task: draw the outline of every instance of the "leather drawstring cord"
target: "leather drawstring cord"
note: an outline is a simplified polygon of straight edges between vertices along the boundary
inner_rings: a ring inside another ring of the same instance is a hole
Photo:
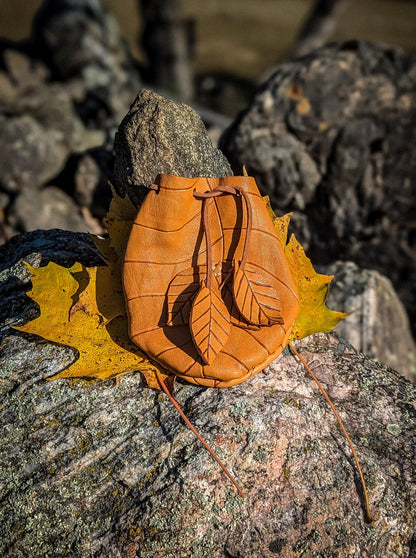
[[[202,225],[206,240],[206,265],[207,269],[206,286],[210,290],[212,283],[212,250],[211,237],[209,227],[209,206],[211,199],[228,194],[243,198],[246,206],[247,223],[246,234],[240,266],[243,270],[247,260],[249,243],[252,229],[252,213],[250,200],[248,195],[244,189],[238,186],[232,185],[226,185],[204,192],[193,192],[194,197],[203,201],[202,218]]]

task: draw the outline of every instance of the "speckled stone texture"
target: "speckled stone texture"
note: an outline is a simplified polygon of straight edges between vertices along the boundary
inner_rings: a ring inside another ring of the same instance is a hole
[[[229,176],[233,174],[226,158],[212,143],[202,121],[195,111],[186,104],[174,102],[147,90],[141,90],[120,125],[115,140],[115,161],[114,168],[116,185],[121,192],[127,192],[137,205],[143,200],[149,186],[160,172],[193,178],[200,176],[214,177]]]
[[[1,408],[0,413],[0,555],[9,558],[164,558],[331,557],[408,558],[414,550],[415,446],[415,386],[394,371],[373,362],[333,335],[319,334],[296,344],[330,394],[353,440],[363,468],[376,521],[372,526],[364,522],[360,486],[350,452],[331,412],[309,375],[288,351],[264,371],[239,386],[225,389],[201,388],[177,383],[177,395],[190,419],[233,472],[247,495],[243,500],[177,414],[165,396],[147,387],[139,372],[126,375],[118,388],[114,380],[93,383],[83,380],[47,381],[50,377],[76,359],[76,351],[9,328],[36,316],[36,305],[23,294],[31,285],[23,260],[37,266],[51,260],[69,266],[75,259],[88,266],[102,263],[87,235],[51,230],[18,236],[0,249],[0,290],[2,330],[0,369]],[[143,143],[129,144],[132,150]]]
[[[188,416],[234,472],[248,496],[243,501],[187,428],[164,396],[147,388],[139,373],[126,376],[118,389],[113,380],[101,383],[63,380],[49,382],[45,379],[71,360],[66,349],[25,336],[7,337],[2,347],[8,358],[1,361],[2,419],[1,463],[2,483],[0,546],[4,557],[101,557],[137,556],[144,557],[262,557],[335,556],[410,557],[414,527],[413,523],[415,436],[413,423],[415,387],[392,371],[375,364],[329,335],[318,335],[298,345],[329,392],[346,423],[362,463],[376,520],[374,525],[365,525],[359,496],[360,488],[348,449],[333,416],[311,379],[291,355],[285,354],[263,372],[242,385],[222,390],[178,385],[177,394]]]
[[[294,211],[295,231],[315,263],[327,264],[336,259],[356,261],[361,267],[375,269],[389,277],[409,313],[414,335],[416,331],[416,236],[413,231],[416,205],[416,57],[385,45],[351,41],[347,43],[329,45],[306,56],[281,65],[270,79],[259,88],[248,108],[223,135],[220,145],[235,170],[245,164],[250,175],[255,177],[262,192],[271,196],[273,206],[281,212]]]

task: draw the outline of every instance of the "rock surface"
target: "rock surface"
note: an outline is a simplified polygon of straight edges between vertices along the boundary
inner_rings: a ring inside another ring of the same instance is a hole
[[[362,267],[376,269],[391,279],[410,316],[411,325],[416,328],[416,237],[414,233],[414,216],[416,212],[416,58],[390,47],[357,42],[330,45],[302,58],[283,64],[271,78],[259,88],[249,107],[225,133],[220,145],[236,172],[244,164],[279,211],[294,211],[295,230],[313,260],[323,264],[338,259],[355,261]]]
[[[245,500],[238,496],[163,396],[147,388],[139,373],[126,376],[118,389],[113,382],[60,381],[46,382],[48,377],[75,358],[73,351],[27,336],[15,335],[6,337],[2,344],[1,380],[4,430],[1,455],[3,493],[1,509],[1,552],[4,557],[46,556],[59,558],[69,554],[74,557],[165,556],[221,557],[225,556],[292,557],[337,550],[338,556],[409,556],[412,543],[412,501],[415,486],[411,463],[414,458],[415,436],[413,427],[415,387],[397,374],[352,351],[332,335],[317,335],[299,345],[345,419],[364,468],[376,521],[372,526],[364,524],[357,479],[345,442],[317,388],[291,355],[285,355],[264,371],[243,385],[223,390],[179,386],[178,395],[188,415],[237,476],[247,495]]]
[[[0,77],[0,106],[11,101],[16,101],[20,96],[43,86],[49,77],[49,71],[45,64],[38,59],[34,59],[28,55],[24,46],[0,39],[0,58],[1,62]]]
[[[408,317],[404,308],[389,280],[377,271],[362,269],[352,262],[339,262],[324,267],[323,272],[334,276],[328,296],[328,306],[350,314],[347,318],[339,323],[335,330],[340,336],[346,339],[359,351],[400,372],[409,379],[416,380],[416,345],[411,333]]]
[[[11,119],[0,118],[0,147],[2,154],[0,162],[0,186],[7,192],[17,192],[25,185],[33,181],[34,187],[38,186],[48,179],[56,175],[62,168],[68,152],[66,148],[62,150],[59,144],[45,136],[45,130],[29,116],[22,116]]]
[[[111,199],[111,192],[108,186],[108,180],[111,179],[113,172],[113,158],[112,154],[104,149],[96,149],[85,153],[80,157],[76,163],[76,169],[74,173],[74,179],[75,187],[74,198],[81,207],[87,207],[96,217],[103,218],[107,213]]]
[[[414,551],[413,504],[416,487],[412,462],[415,458],[415,386],[397,373],[366,358],[332,335],[317,335],[296,344],[329,393],[346,424],[358,452],[367,482],[376,523],[365,525],[359,484],[349,451],[332,414],[312,380],[288,351],[268,368],[240,386],[219,390],[178,384],[177,393],[188,416],[233,471],[248,496],[242,500],[163,395],[146,387],[140,373],[130,374],[116,387],[115,381],[95,382],[63,380],[47,382],[48,378],[76,359],[75,351],[9,328],[36,316],[37,306],[23,294],[31,287],[23,259],[36,266],[51,260],[69,266],[76,259],[89,266],[102,263],[87,235],[55,231],[19,235],[0,248],[1,316],[4,323],[1,345],[0,382],[2,396],[0,458],[1,483],[0,552],[5,558],[47,557],[112,558],[135,556],[154,558],[246,556],[290,558],[307,555],[408,557]],[[155,159],[169,157],[171,147],[153,135]],[[132,134],[131,150],[139,149],[141,144]],[[225,165],[220,156],[210,172]],[[189,174],[197,168],[191,160]]]

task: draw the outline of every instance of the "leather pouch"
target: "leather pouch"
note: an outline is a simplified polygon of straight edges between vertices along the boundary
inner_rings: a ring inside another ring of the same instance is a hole
[[[174,374],[192,383],[208,386],[226,387],[242,382],[262,369],[281,353],[286,344],[299,309],[298,295],[281,245],[276,235],[272,221],[253,178],[244,176],[216,178],[186,178],[170,175],[159,175],[142,205],[132,227],[123,263],[123,283],[129,319],[130,338],[152,359]]]

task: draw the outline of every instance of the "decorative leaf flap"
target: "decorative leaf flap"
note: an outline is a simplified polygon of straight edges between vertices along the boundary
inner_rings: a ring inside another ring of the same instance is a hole
[[[167,294],[168,316],[168,326],[184,325],[188,324],[190,316],[193,300],[200,287],[202,280],[206,275],[206,266],[194,266],[186,269],[178,273],[170,282]]]
[[[193,301],[201,285],[201,283],[206,276],[206,266],[202,265],[192,268],[188,268],[178,273],[170,283],[167,295],[168,315],[168,320],[167,325],[174,326],[188,325],[190,320],[190,315]],[[232,283],[232,262],[223,261],[222,285],[217,284],[221,292],[221,297],[230,314],[230,320],[232,324],[245,329],[258,330],[259,326],[248,323],[241,315],[234,301]],[[218,281],[218,277],[214,276],[213,280]]]
[[[275,288],[257,266],[247,262],[243,269],[240,265],[234,265],[233,289],[234,299],[240,313],[247,322],[254,325],[267,326],[283,323],[280,300]]]
[[[230,272],[227,274],[223,274],[224,279],[222,284],[221,289],[222,298],[226,306],[229,310],[230,314],[230,320],[233,325],[245,329],[253,331],[258,331],[260,328],[260,326],[251,324],[246,321],[240,313],[234,299],[233,288],[233,282],[232,280],[233,276],[232,269],[231,265],[229,266]]]
[[[222,299],[220,293],[215,284],[209,289],[206,286],[204,281],[199,291],[193,302],[190,320],[190,329],[195,346],[205,364],[211,364],[217,355],[222,349],[227,341],[230,333],[231,327],[229,312]]]

